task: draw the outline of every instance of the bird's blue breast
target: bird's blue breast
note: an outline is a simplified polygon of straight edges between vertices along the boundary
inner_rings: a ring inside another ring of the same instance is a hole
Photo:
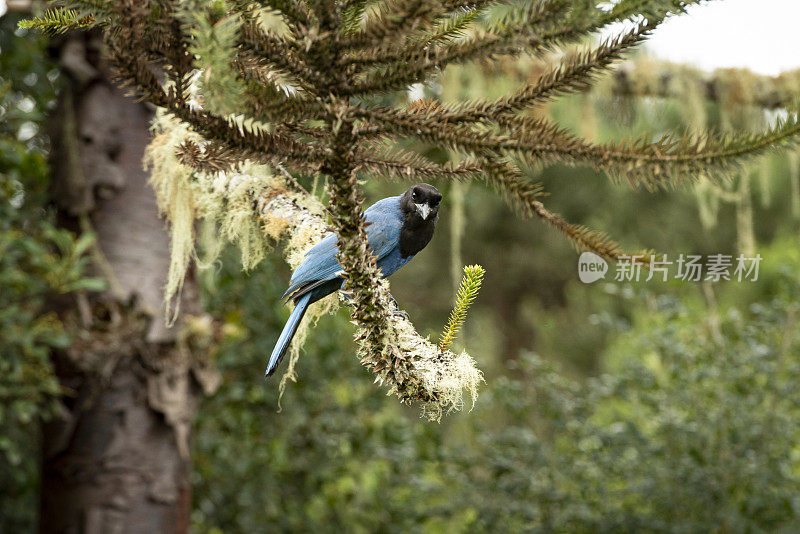
[[[391,275],[407,263],[414,256],[402,257],[398,245],[403,224],[403,215],[400,206],[400,196],[384,198],[377,202],[364,212],[364,218],[367,223],[366,230],[369,247],[378,259],[377,265],[381,270],[384,277]],[[330,233],[321,242],[309,249],[304,260],[293,273],[286,295],[295,298],[303,294],[306,286],[317,284],[322,281],[328,281],[339,277],[342,269],[336,258],[338,252],[337,237],[334,233]]]
[[[409,262],[414,256],[412,255],[402,257],[399,247],[395,247],[390,253],[378,260],[377,265],[381,270],[383,277],[388,277]]]

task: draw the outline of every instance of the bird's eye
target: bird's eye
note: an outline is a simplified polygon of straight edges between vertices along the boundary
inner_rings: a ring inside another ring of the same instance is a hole
[[[415,200],[417,199],[417,193],[416,191],[412,191],[412,199]]]

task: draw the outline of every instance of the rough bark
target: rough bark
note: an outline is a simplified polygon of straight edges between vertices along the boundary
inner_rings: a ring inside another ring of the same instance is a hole
[[[80,231],[93,230],[97,236],[94,270],[109,281],[109,289],[104,295],[79,295],[54,304],[76,339],[71,348],[52,357],[60,380],[67,389],[60,418],[45,426],[40,532],[89,533],[180,533],[189,531],[190,495],[189,431],[201,393],[214,390],[217,375],[207,367],[195,335],[186,335],[186,325],[165,329],[161,298],[169,262],[169,244],[163,223],[159,219],[155,199],[142,166],[142,156],[149,139],[150,110],[128,98],[111,84],[99,59],[99,43],[88,36],[73,36],[58,47],[59,60],[69,79],[53,118],[53,199],[64,225]],[[182,311],[190,317],[198,311],[195,287],[187,280]],[[210,332],[201,328],[193,331],[201,336]]]

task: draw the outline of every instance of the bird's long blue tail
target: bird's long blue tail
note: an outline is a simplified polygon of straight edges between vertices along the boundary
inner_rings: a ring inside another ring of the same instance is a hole
[[[265,377],[272,375],[286,353],[302,319],[308,306],[311,294],[307,293],[297,301],[291,314],[280,335],[271,355],[266,371]]]

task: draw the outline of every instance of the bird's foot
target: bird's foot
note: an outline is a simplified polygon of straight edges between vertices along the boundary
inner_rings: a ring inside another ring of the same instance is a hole
[[[401,317],[405,319],[410,321],[410,317],[408,313],[402,310],[397,302],[393,296],[389,293],[389,297],[391,304],[394,308],[393,313],[392,311],[393,316]]]
[[[410,317],[408,313],[398,308],[393,311],[393,316],[405,318],[403,319],[410,321]]]

